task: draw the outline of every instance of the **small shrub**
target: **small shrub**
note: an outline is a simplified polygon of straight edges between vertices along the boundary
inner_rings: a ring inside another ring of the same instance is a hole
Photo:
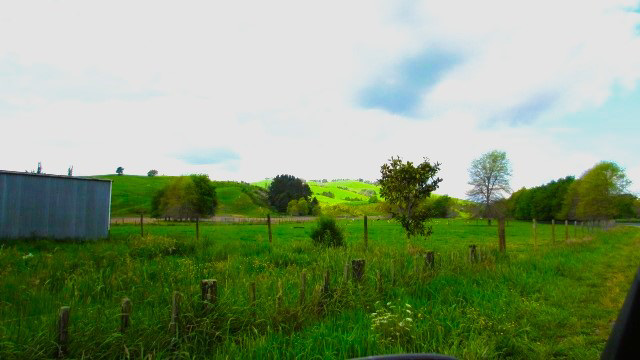
[[[321,195],[331,198],[335,198],[335,194],[329,191],[324,191],[326,192],[322,192]]]
[[[337,224],[335,219],[327,216],[321,216],[317,221],[317,227],[311,232],[311,237],[315,245],[320,245],[328,247],[336,247],[345,245],[343,231]]]

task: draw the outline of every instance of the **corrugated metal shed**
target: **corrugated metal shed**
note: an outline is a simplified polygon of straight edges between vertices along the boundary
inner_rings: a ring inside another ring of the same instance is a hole
[[[61,239],[95,239],[107,237],[110,225],[111,181],[87,178],[15,172],[0,170],[0,238],[10,238],[43,237]]]

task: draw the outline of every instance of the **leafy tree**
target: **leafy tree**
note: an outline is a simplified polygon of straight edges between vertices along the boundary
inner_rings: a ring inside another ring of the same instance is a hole
[[[153,177],[157,175],[158,175],[158,171],[154,169],[150,170],[149,170],[147,174],[149,177]]]
[[[368,203],[373,204],[378,203],[379,201],[379,200],[376,195],[373,195],[369,197]]]
[[[309,213],[311,214],[309,215],[317,216],[321,214],[321,208],[319,202],[316,197],[313,197],[313,198],[309,205],[310,209]]]
[[[293,199],[288,203],[287,207],[287,211],[286,212],[288,215],[295,216],[299,215],[298,202],[297,200]]]
[[[584,174],[579,180],[577,190],[579,201],[577,204],[576,213],[578,218],[591,220],[602,219],[609,219],[615,217],[617,212],[616,205],[616,196],[624,194],[630,183],[623,169],[613,162],[600,162]]]
[[[188,219],[199,218],[214,215],[217,204],[217,199],[215,188],[209,179],[207,175],[191,175],[178,177],[173,180],[165,187],[158,191],[152,200],[152,215],[158,217],[167,217],[175,219]]]
[[[432,232],[432,227],[425,228],[424,223],[429,217],[429,211],[422,204],[439,185],[442,179],[435,176],[440,169],[440,163],[431,164],[426,157],[421,164],[415,166],[408,160],[405,164],[399,157],[395,158],[391,157],[390,162],[381,165],[380,194],[391,206],[392,217],[398,220],[405,230],[408,238],[415,235],[422,235],[429,236]]]
[[[125,174],[124,173],[124,168],[120,166],[116,169],[116,174],[121,175]]]
[[[269,186],[268,193],[268,197],[269,203],[281,212],[286,212],[288,205],[291,200],[297,200],[301,198],[308,200],[311,194],[311,190],[309,186],[300,179],[290,175],[278,175],[273,180]]]
[[[470,180],[468,184],[473,188],[466,193],[469,199],[484,205],[484,211],[485,215],[488,219],[488,224],[491,225],[490,213],[492,204],[497,200],[503,198],[503,193],[510,193],[509,178],[511,175],[511,167],[504,151],[494,150],[484,154],[479,158],[473,161],[469,170]]]
[[[310,208],[309,203],[304,198],[300,198],[298,201],[297,208],[298,206],[298,213],[303,216],[309,214]]]
[[[447,218],[451,214],[454,203],[454,199],[447,195],[443,195],[431,201],[428,207],[430,210],[433,217],[440,218]]]

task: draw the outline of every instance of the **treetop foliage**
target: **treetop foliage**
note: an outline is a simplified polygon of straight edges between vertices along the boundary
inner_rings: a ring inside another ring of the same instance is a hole
[[[310,187],[303,180],[292,175],[283,174],[275,177],[269,186],[268,191],[268,199],[270,204],[280,212],[286,212],[289,204],[292,199],[297,201],[302,198],[308,201],[312,193]]]
[[[480,158],[473,160],[469,170],[470,180],[468,184],[473,188],[467,192],[468,199],[480,203],[484,203],[487,208],[495,201],[503,198],[503,193],[510,193],[509,177],[511,176],[511,166],[504,151],[494,150],[484,154]]]
[[[442,179],[435,176],[440,169],[440,163],[431,164],[427,158],[415,167],[409,160],[405,163],[398,157],[392,157],[389,161],[381,166],[380,194],[391,206],[392,216],[398,220],[406,231],[408,237],[415,235],[431,235],[431,227],[425,228],[424,223],[429,217],[429,211],[422,204],[426,198],[430,196],[432,192],[438,188]]]
[[[214,186],[207,175],[192,175],[177,177],[157,193],[152,200],[152,216],[159,217],[169,217],[175,219],[189,219],[205,217],[214,215],[217,204],[217,198]]]
[[[600,162],[586,172],[577,180],[572,176],[552,181],[547,184],[529,189],[523,188],[513,193],[507,202],[508,211],[511,216],[520,220],[529,220],[533,219],[548,221],[552,219],[583,220],[593,220],[617,218],[629,218],[639,216],[635,205],[638,200],[634,195],[625,193],[630,183],[623,170],[617,164],[610,162]]]

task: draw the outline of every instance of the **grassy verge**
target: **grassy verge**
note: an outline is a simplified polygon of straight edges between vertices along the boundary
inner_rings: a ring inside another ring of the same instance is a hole
[[[55,316],[60,305],[72,306],[70,357],[112,358],[117,357],[240,358],[337,358],[404,352],[439,352],[463,358],[597,358],[632,279],[640,249],[640,230],[621,227],[611,231],[580,235],[571,243],[551,242],[549,225],[540,225],[538,247],[532,247],[530,223],[512,222],[507,229],[507,256],[497,253],[496,228],[464,221],[434,223],[435,235],[428,240],[415,239],[408,246],[398,225],[385,221],[370,222],[369,250],[362,247],[362,223],[349,221],[341,222],[347,235],[347,249],[314,249],[308,237],[311,227],[292,224],[274,226],[274,244],[268,245],[265,226],[251,225],[202,226],[200,242],[193,239],[193,225],[147,226],[148,236],[140,238],[134,225],[114,226],[111,241],[80,244],[43,241],[1,245],[0,263],[0,358],[43,358],[55,353]],[[206,315],[201,309],[199,281],[216,277],[219,289],[218,304]],[[183,293],[182,314],[177,336],[167,331],[172,291]],[[342,281],[344,263],[354,258],[367,259],[364,282]],[[120,300],[127,295],[134,305],[131,328],[123,335],[118,332]],[[469,264],[467,244],[478,243],[482,255],[479,263]],[[420,254],[429,249],[436,251],[436,269],[426,269]],[[331,292],[327,297],[318,289],[327,270],[331,276]],[[247,295],[250,282],[257,282],[257,304],[252,308]],[[301,271],[307,274],[304,304],[299,301]],[[279,281],[283,286],[282,304],[276,307]]]

